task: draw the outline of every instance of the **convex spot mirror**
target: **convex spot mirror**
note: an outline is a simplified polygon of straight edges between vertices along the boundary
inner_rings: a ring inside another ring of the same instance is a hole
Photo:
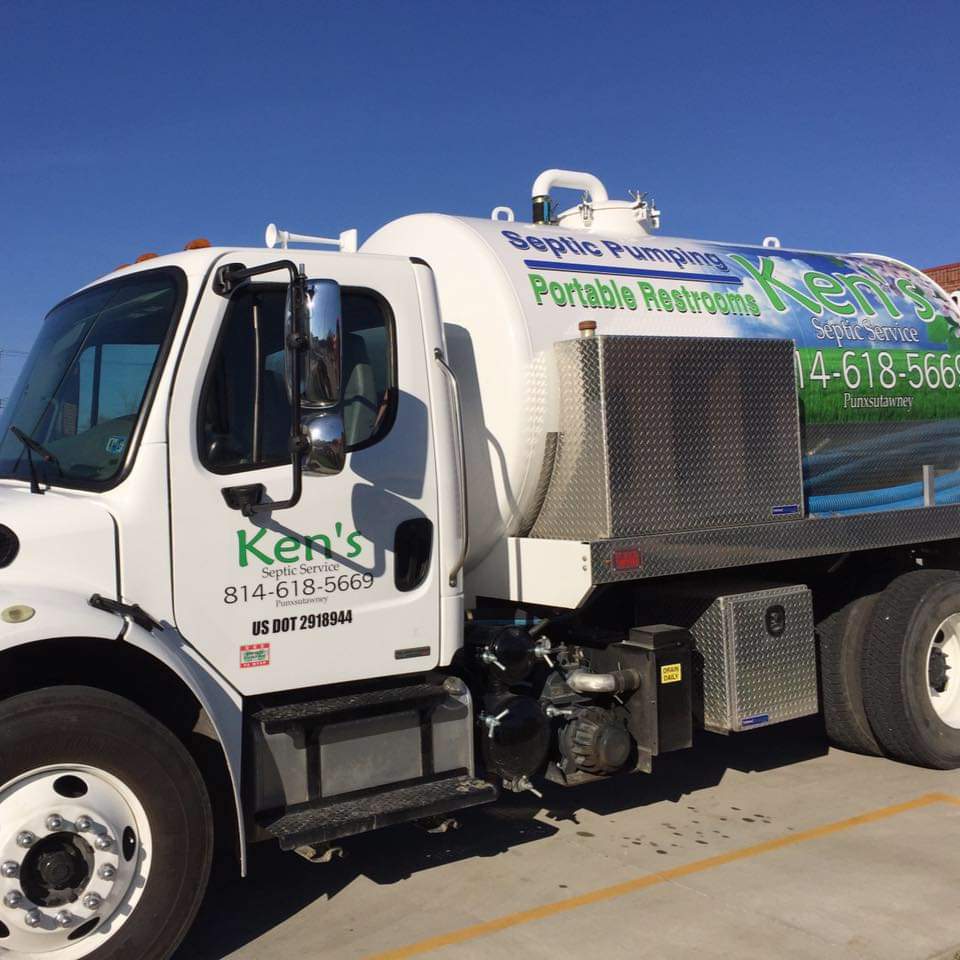
[[[286,378],[291,401],[299,407],[301,434],[304,442],[303,471],[314,475],[332,475],[341,472],[345,464],[346,444],[341,407],[342,395],[342,332],[340,287],[334,280],[310,279],[305,282],[302,298],[293,286],[288,293],[286,315]]]

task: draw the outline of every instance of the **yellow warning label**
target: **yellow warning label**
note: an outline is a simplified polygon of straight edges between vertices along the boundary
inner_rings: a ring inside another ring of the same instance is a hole
[[[660,672],[660,683],[664,684],[681,681],[682,677],[682,669],[680,663],[662,665]]]

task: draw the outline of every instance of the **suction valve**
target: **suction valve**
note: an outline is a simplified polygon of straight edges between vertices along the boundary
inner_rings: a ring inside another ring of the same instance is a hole
[[[494,652],[490,648],[486,648],[480,653],[480,658],[483,663],[493,666],[501,671],[506,672],[506,668],[499,660]]]
[[[499,629],[489,637],[488,641],[478,653],[478,658],[484,665],[494,668],[487,673],[492,683],[499,686],[510,686],[524,681],[536,667],[535,645],[526,628],[514,625]]]
[[[542,638],[535,646],[533,651],[535,656],[543,660],[551,669],[555,669],[555,663],[551,657],[552,649],[551,641],[547,638]]]
[[[503,720],[509,713],[509,709],[505,709],[496,715],[482,714],[480,719],[487,729],[487,734],[489,738],[493,738],[495,731],[501,724]]]

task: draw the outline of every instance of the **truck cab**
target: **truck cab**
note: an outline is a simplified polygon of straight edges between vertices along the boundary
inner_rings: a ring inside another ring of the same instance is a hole
[[[241,838],[263,832],[262,823],[318,800],[394,782],[453,780],[457,797],[491,800],[496,791],[472,776],[471,704],[464,686],[445,694],[442,682],[411,684],[451,658],[462,637],[464,521],[459,469],[461,440],[431,271],[408,258],[297,250],[296,264],[269,251],[201,248],[129,266],[70,297],[49,314],[5,413],[0,465],[6,563],[4,643],[23,665],[37,661],[35,684],[58,682],[66,671],[48,667],[52,657],[99,663],[73,676],[129,695],[123,673],[140,672],[134,687],[151,686],[150,669],[223,751],[224,781],[233,794]],[[374,697],[393,705],[388,722],[379,703],[338,709],[336,735],[317,752],[338,757],[357,738],[375,741],[376,773],[327,770],[324,783],[302,740],[307,689],[349,692],[376,677]],[[292,347],[291,286],[319,277],[303,310],[322,299],[337,383],[332,402],[301,410],[296,364],[315,378],[320,368]],[[65,940],[98,912],[76,903],[68,918],[34,903],[39,923],[12,936]],[[327,415],[335,421],[332,434],[301,448],[291,447],[293,417],[328,434]],[[126,665],[103,647],[119,640],[145,654]],[[299,846],[319,835],[287,830],[285,844]],[[223,266],[255,275],[227,287]],[[57,855],[69,860],[78,848],[66,840]],[[270,724],[250,720],[259,711],[272,709]],[[430,726],[445,732],[425,751]],[[434,720],[422,732],[426,706]],[[405,677],[398,694],[390,677]],[[442,795],[429,810],[445,809]]]
[[[48,509],[56,499],[95,505],[115,527],[116,548],[108,550],[95,592],[138,605],[157,621],[175,626],[244,695],[430,669],[440,663],[444,641],[452,648],[462,624],[461,589],[450,579],[461,549],[456,461],[457,441],[448,380],[433,353],[445,350],[429,269],[405,259],[297,251],[304,271],[338,284],[342,314],[342,382],[343,466],[335,476],[307,476],[295,507],[246,516],[235,504],[237,495],[254,490],[263,504],[291,497],[290,396],[285,355],[288,278],[283,270],[261,274],[226,296],[213,288],[218,263],[259,267],[271,260],[269,251],[203,250],[148,261],[79,293],[52,313],[5,416],[11,426],[20,425],[54,457],[34,453],[7,429],[0,448],[7,496],[19,503],[33,473],[42,484]],[[80,554],[66,562],[83,565]]]

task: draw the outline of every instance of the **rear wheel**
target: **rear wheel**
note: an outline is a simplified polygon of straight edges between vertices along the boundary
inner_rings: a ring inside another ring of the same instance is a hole
[[[208,881],[213,835],[209,798],[200,774],[185,748],[168,730],[128,700],[85,687],[59,687],[18,695],[0,705],[0,954],[23,960],[166,960],[179,943],[194,918]]]
[[[960,766],[960,575],[952,571],[923,570],[911,572],[898,578],[880,595],[865,643],[863,667],[864,701],[871,727],[885,751],[897,759],[931,768],[950,769]]]
[[[868,755],[880,756],[882,751],[871,729],[863,702],[862,667],[864,641],[879,594],[858,598],[817,625],[819,641],[821,680],[824,720],[829,740],[839,748]]]

